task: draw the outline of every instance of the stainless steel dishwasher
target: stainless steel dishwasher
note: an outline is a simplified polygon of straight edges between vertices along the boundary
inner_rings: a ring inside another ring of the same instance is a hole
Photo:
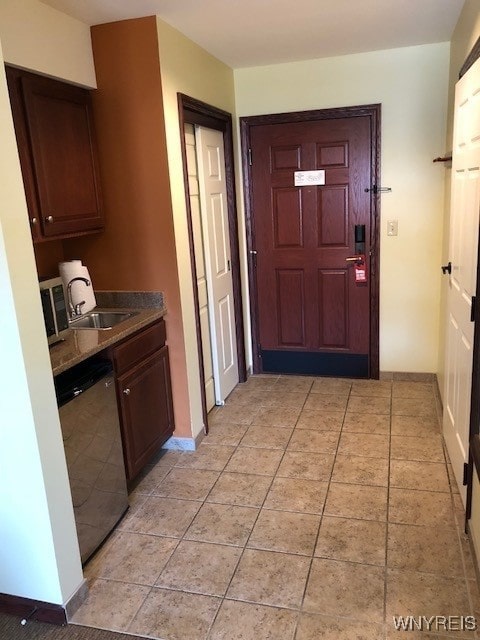
[[[128,497],[114,381],[111,362],[94,358],[79,364],[54,378],[69,478],[82,563],[86,562],[111,531],[128,508]]]

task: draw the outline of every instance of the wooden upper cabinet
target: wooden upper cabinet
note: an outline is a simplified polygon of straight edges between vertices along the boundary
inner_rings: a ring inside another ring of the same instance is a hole
[[[33,237],[35,241],[64,237],[97,231],[103,227],[100,185],[90,92],[85,89],[19,70],[7,67],[7,78]]]

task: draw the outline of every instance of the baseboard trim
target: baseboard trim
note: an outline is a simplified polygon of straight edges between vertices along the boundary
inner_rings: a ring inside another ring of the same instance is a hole
[[[61,626],[67,624],[67,617],[66,608],[62,605],[55,604],[7,594],[0,594],[0,612],[16,616],[26,620],[36,620],[41,622],[45,622]]]
[[[162,449],[172,450],[189,451],[195,451],[197,447],[196,439],[192,438],[171,437],[163,444]]]
[[[418,382],[431,383],[435,382],[436,378],[436,373],[404,372],[382,371],[380,373],[380,380],[385,380]]]
[[[89,592],[87,580],[84,579],[79,587],[76,591],[68,601],[65,606],[67,621],[71,620],[79,608],[87,598]]]
[[[81,584],[65,605],[60,605],[12,595],[8,594],[0,594],[0,612],[16,616],[28,621],[35,620],[62,626],[67,624],[87,597],[88,593],[88,583],[84,578]]]

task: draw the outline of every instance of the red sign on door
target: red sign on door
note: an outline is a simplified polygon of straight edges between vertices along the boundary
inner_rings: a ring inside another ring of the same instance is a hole
[[[355,264],[355,283],[367,283],[367,274],[365,256],[362,255],[359,260]]]

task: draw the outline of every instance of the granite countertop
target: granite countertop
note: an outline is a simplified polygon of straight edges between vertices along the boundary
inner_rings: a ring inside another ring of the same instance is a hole
[[[94,311],[121,311],[134,312],[134,315],[108,330],[86,329],[71,329],[66,339],[50,347],[50,358],[54,377],[91,356],[113,345],[146,326],[162,318],[167,313],[162,294],[154,294],[135,292],[95,292],[98,304]]]

